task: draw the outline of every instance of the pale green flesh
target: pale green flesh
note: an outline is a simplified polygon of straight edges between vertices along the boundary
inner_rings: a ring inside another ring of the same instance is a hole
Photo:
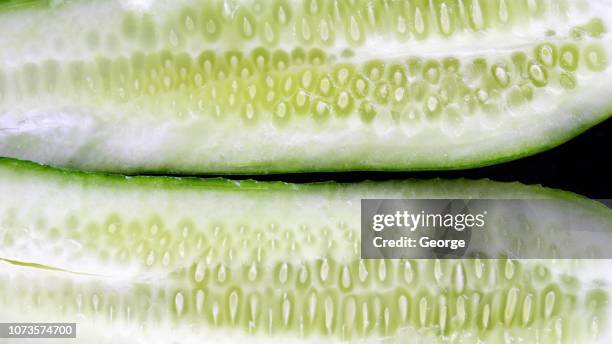
[[[585,217],[611,226],[610,210],[595,202],[567,193],[543,188],[487,181],[398,181],[381,183],[293,185],[289,184],[145,177],[127,178],[63,172],[7,159],[0,162],[0,321],[78,321],[79,342],[243,342],[399,342],[456,343],[608,343],[609,260],[359,260],[359,200],[363,198],[554,198],[569,202],[555,211],[559,213],[580,209]],[[528,222],[533,234],[522,238],[524,246],[534,245],[538,236],[544,240],[554,213]],[[506,228],[500,227],[490,236],[499,237]]]
[[[128,172],[238,173],[337,170],[380,170],[458,168],[488,164],[530,154],[560,143],[608,117],[612,106],[612,71],[608,64],[611,37],[605,25],[612,17],[607,1],[296,1],[234,1],[76,1],[53,7],[26,7],[0,12],[0,155],[83,169]]]

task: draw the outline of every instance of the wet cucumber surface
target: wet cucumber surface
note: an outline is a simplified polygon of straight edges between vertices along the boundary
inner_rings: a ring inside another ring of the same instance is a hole
[[[0,136],[0,155],[83,169],[120,172],[249,173],[308,171],[453,169],[490,164],[527,155],[559,144],[609,116],[612,96],[608,23],[612,16],[608,1],[495,0],[377,1],[349,0],[207,1],[114,1],[11,1],[0,4]]]
[[[555,210],[557,215],[580,208],[588,218],[611,223],[610,208],[570,193],[540,187],[484,180],[476,181],[412,180],[350,184],[325,183],[296,185],[274,182],[185,179],[162,177],[125,177],[69,172],[6,159],[0,161],[0,321],[77,321],[79,342],[133,343],[202,342],[290,342],[529,343],[609,343],[609,309],[610,273],[608,260],[501,260],[473,259],[447,260],[360,260],[359,255],[359,200],[363,198],[548,198],[568,201],[566,205]],[[556,220],[555,212],[528,222],[532,235],[521,239],[527,247],[550,240],[551,221]],[[500,223],[492,237],[501,236],[509,230]]]

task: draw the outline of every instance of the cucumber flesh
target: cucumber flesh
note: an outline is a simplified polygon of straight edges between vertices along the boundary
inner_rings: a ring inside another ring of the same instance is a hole
[[[67,172],[5,159],[0,164],[0,321],[77,321],[78,342],[146,343],[249,342],[395,342],[413,338],[415,343],[609,343],[609,296],[611,278],[608,260],[497,260],[475,259],[445,260],[360,260],[359,255],[359,200],[363,198],[540,198],[566,200],[567,204],[555,210],[557,215],[578,209],[587,215],[575,218],[575,222],[596,219],[610,228],[612,212],[600,204],[566,192],[519,184],[487,181],[398,181],[378,183],[342,184],[327,183],[298,185],[244,181],[183,179],[163,177],[126,177]],[[556,218],[554,213],[527,222],[532,234],[523,237],[525,247],[542,244],[536,238],[551,234],[549,221]],[[505,229],[502,224],[491,237],[500,236]]]
[[[281,0],[271,1],[112,1],[11,1],[0,4],[0,148],[0,155],[89,170],[135,172],[246,173],[337,170],[451,169],[484,165],[519,157],[555,146],[607,118],[612,111],[612,70],[609,66],[611,36],[606,26],[612,19],[609,1],[408,0],[400,1]]]

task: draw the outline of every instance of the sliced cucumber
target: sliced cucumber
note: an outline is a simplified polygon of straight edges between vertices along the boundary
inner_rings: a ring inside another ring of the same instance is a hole
[[[90,170],[133,172],[206,172],[237,173],[334,170],[454,169],[489,164],[523,156],[555,146],[610,116],[612,104],[612,72],[609,66],[611,36],[607,29],[612,13],[608,1],[497,0],[373,1],[356,0],[194,1],[82,1],[59,2],[11,1],[0,4],[0,150],[0,155]]]
[[[78,342],[146,343],[253,342],[333,342],[504,343],[609,343],[610,260],[360,260],[359,207],[361,198],[538,198],[566,200],[567,204],[556,209],[557,215],[580,208],[587,217],[611,226],[612,212],[598,203],[568,193],[534,186],[483,181],[399,181],[379,183],[341,184],[330,183],[298,185],[245,181],[182,179],[163,177],[125,177],[66,172],[5,159],[0,161],[0,321],[77,321]],[[555,237],[548,222],[557,218],[554,214],[529,219],[532,234],[522,238],[525,246],[539,245]],[[500,236],[505,229],[502,224],[491,237]]]

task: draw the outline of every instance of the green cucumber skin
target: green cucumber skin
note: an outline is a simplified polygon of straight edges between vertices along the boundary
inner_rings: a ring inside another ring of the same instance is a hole
[[[417,179],[393,180],[382,182],[366,181],[356,184],[340,184],[332,181],[309,183],[293,184],[280,181],[259,181],[252,179],[237,181],[220,177],[212,178],[157,176],[125,176],[117,174],[85,171],[54,167],[29,161],[24,161],[11,158],[0,158],[0,168],[5,172],[15,175],[22,175],[34,178],[49,178],[61,183],[71,183],[95,185],[112,188],[118,188],[133,187],[154,190],[161,187],[165,189],[191,190],[196,189],[223,189],[227,190],[240,189],[251,190],[322,191],[348,187],[352,185],[361,185],[365,187],[372,185],[390,184],[390,189],[403,183],[409,183],[414,186],[427,190],[428,184],[439,184],[441,191],[437,196],[450,196],[442,191],[447,188],[461,190],[461,183],[472,184],[464,190],[469,193],[471,189],[477,190],[473,194],[485,197],[500,197],[507,193],[517,198],[556,198],[576,201],[600,210],[607,209],[601,203],[595,202],[584,196],[571,192],[550,188],[540,185],[525,185],[518,182],[500,182],[488,179],[475,180],[461,179],[450,181],[441,179],[421,180]]]
[[[0,11],[11,11],[24,9],[31,8],[48,8],[51,4],[51,0],[2,0],[0,3]]]
[[[503,343],[505,336],[541,343],[605,343],[609,336],[609,260],[381,260],[361,261],[343,241],[349,232],[359,236],[355,216],[360,198],[390,197],[507,198],[546,198],[566,200],[571,208],[612,228],[612,212],[602,204],[568,192],[516,183],[501,183],[485,180],[411,180],[349,184],[322,183],[293,185],[287,183],[163,177],[129,177],[62,170],[10,159],[0,160],[0,321],[78,321],[79,342],[118,343],[141,342],[162,343],[175,339],[188,344],[206,340],[217,342],[402,342],[407,334],[428,343],[451,343],[454,335],[465,343]],[[357,315],[355,326],[342,331],[350,316],[340,308],[353,298],[366,304],[377,324],[360,331],[364,320]],[[248,301],[250,296],[259,297],[259,305],[273,306],[273,320],[270,331],[261,311],[250,333]],[[318,301],[314,324],[306,323],[304,336],[295,320],[308,312],[306,304],[313,292]],[[383,315],[375,310],[377,303],[389,308],[389,328],[385,331]],[[403,292],[408,297],[410,313],[403,324],[401,307]],[[311,244],[302,239],[302,224],[318,239]],[[465,302],[466,324],[456,318],[460,312],[457,303]],[[232,297],[238,305],[235,324],[229,315]],[[301,285],[299,271],[306,265],[310,279]],[[447,302],[448,322],[442,323],[439,308]],[[288,307],[289,325],[282,324],[283,307]],[[286,251],[291,239],[299,244],[296,252]],[[347,287],[343,279],[344,266],[351,268]],[[357,266],[363,263],[369,274],[362,277]],[[327,238],[333,243],[331,249],[318,245]],[[532,222],[534,234],[547,228]],[[215,323],[215,302],[223,316]],[[264,247],[260,264],[258,259],[255,247]],[[203,305],[197,301],[201,291],[207,295]],[[327,326],[325,311],[336,320]],[[269,244],[269,238],[278,238],[275,250]],[[258,266],[252,281],[249,274],[251,266]],[[207,263],[211,248],[218,248]],[[285,265],[289,271],[284,275],[280,272]],[[247,239],[248,246],[243,247],[240,240]],[[200,238],[206,244],[198,249]],[[199,265],[205,267],[198,276]],[[253,237],[259,231],[261,239]]]
[[[266,43],[263,31],[251,38],[240,37],[241,10],[254,12],[258,7],[245,0],[238,1],[235,13],[219,22],[223,39],[211,39],[201,35],[202,22],[181,22],[183,17],[205,20],[200,9],[221,4],[217,1],[145,2],[118,2],[73,1],[56,3],[28,1],[4,2],[7,11],[0,11],[7,33],[0,44],[14,47],[14,53],[0,56],[0,156],[92,171],[132,173],[246,174],[356,170],[365,171],[438,170],[475,168],[520,158],[555,147],[611,116],[609,37],[605,23],[611,14],[603,1],[593,1],[586,7],[572,1],[562,4],[546,0],[532,2],[538,11],[530,12],[520,3],[486,5],[485,29],[473,29],[470,2],[440,1],[429,2],[407,1],[371,3],[386,16],[403,15],[420,6],[428,6],[428,35],[397,38],[390,23],[367,31],[364,41],[352,42],[339,14],[327,18],[336,22],[334,42],[300,42],[299,21],[309,2],[299,0],[262,4],[264,12],[283,5],[293,12],[279,42]],[[349,66],[348,82],[333,81],[331,91],[318,84],[295,86],[306,72],[313,72],[315,81],[334,78],[342,66]],[[453,16],[467,16],[450,37],[444,33],[443,17],[435,13],[462,5]],[[237,52],[248,73],[234,76],[231,57]],[[306,90],[311,104],[301,114],[293,103]],[[510,23],[503,24],[492,10],[510,5]],[[95,21],[70,20],[100,9],[106,14]],[[252,55],[260,48],[269,55],[260,71]],[[156,71],[153,75],[131,65],[144,60]],[[153,43],[138,41],[147,29],[157,34]],[[199,59],[211,57],[212,72],[204,73]],[[382,62],[382,73],[375,78],[367,68]],[[260,28],[271,19],[265,16],[249,19]],[[401,83],[391,72],[398,67],[405,77]],[[365,79],[365,92],[350,83]],[[551,55],[542,55],[541,46],[553,46]],[[45,25],[34,25],[48,20],[58,27],[47,30]],[[285,77],[293,78],[293,86],[282,88]],[[428,64],[437,70],[436,78],[426,73]],[[575,56],[569,65],[560,52]],[[276,57],[288,66],[271,66]],[[374,105],[373,115],[359,106]],[[413,74],[411,60],[419,60],[419,66]],[[446,63],[456,57],[457,66],[447,67]],[[363,13],[359,12],[360,24],[367,23]],[[396,4],[408,12],[393,11]],[[457,87],[445,88],[446,79]],[[68,43],[75,45],[74,51],[64,48]],[[247,95],[253,85],[257,95]],[[568,22],[555,20],[566,15]],[[350,6],[340,12],[351,14]],[[275,94],[268,102],[266,92]],[[464,93],[472,100],[462,100]]]

